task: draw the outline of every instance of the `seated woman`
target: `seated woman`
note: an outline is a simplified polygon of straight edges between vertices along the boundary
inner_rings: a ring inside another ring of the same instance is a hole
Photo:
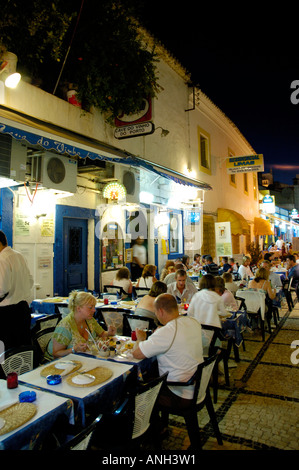
[[[224,272],[222,276],[225,284],[225,288],[229,290],[234,296],[239,288],[239,286],[234,282],[233,281],[232,274],[229,272]]]
[[[155,314],[154,302],[156,298],[159,295],[167,292],[167,286],[164,282],[156,281],[152,286],[148,294],[142,297],[138,303],[137,307],[135,310],[134,314],[139,315],[145,316],[151,318],[153,318],[158,325],[158,320]]]
[[[157,281],[156,276],[155,278],[156,269],[157,269],[155,265],[151,265],[147,264],[144,268],[141,276],[137,283],[137,287],[145,287],[150,289],[152,287],[153,283]]]
[[[248,285],[249,290],[250,289],[255,289],[260,290],[266,293],[271,300],[273,300],[276,296],[276,289],[272,289],[271,284],[269,280],[269,271],[265,268],[261,267],[256,271],[255,278],[250,281]]]
[[[182,258],[182,265],[183,263],[186,268],[186,270],[190,269],[192,266],[190,264],[190,257],[186,255],[185,254]]]
[[[172,267],[174,268],[174,261],[170,260],[168,260],[165,265],[165,266],[162,270],[160,277],[160,280],[163,281],[166,276],[171,272],[173,272],[168,269]]]
[[[121,268],[117,271],[115,279],[112,282],[113,286],[117,286],[122,287],[126,294],[131,294],[132,292],[132,283],[130,277],[130,270],[126,267],[122,267],[124,268]]]
[[[90,293],[82,291],[72,291],[69,297],[69,307],[70,313],[58,323],[45,353],[45,358],[51,360],[65,356],[71,353],[84,352],[89,349],[88,344],[90,340],[90,333],[95,340],[106,337],[115,335],[116,331],[115,326],[109,326],[108,331],[104,330],[93,317],[95,312],[96,298]]]
[[[225,288],[225,283],[223,278],[219,276],[215,276],[215,290],[221,297],[223,301],[225,307],[229,307],[232,311],[238,310],[239,305],[238,304],[232,293],[232,292]]]

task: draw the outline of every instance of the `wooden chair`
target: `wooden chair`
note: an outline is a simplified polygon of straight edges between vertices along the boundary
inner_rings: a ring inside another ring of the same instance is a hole
[[[219,445],[223,444],[222,439],[212,401],[210,396],[209,387],[209,381],[218,359],[217,354],[207,359],[203,363],[199,364],[195,373],[188,382],[167,382],[167,385],[184,386],[194,386],[193,398],[190,401],[190,406],[183,409],[174,408],[158,405],[159,410],[160,410],[166,419],[170,414],[184,417],[191,445],[190,448],[194,451],[201,449],[200,436],[200,432],[197,413],[205,406],[207,408],[217,441]]]

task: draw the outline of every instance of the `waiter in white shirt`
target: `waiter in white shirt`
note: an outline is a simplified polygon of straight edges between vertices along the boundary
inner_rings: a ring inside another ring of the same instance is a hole
[[[7,242],[7,238],[4,232],[0,230],[0,325],[0,340],[3,341],[5,350],[23,345],[31,344],[30,329],[31,316],[30,312],[29,303],[31,300],[31,289],[33,285],[33,279],[31,275],[25,259],[22,254],[9,247]]]
[[[139,236],[136,240],[135,244],[133,246],[133,258],[131,268],[131,277],[132,281],[135,281],[141,277],[143,269],[146,264],[147,260],[147,254],[146,249],[144,245],[144,238]]]

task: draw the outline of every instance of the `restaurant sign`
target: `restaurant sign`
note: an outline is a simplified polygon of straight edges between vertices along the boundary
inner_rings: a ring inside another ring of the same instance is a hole
[[[264,162],[262,153],[257,155],[253,155],[234,157],[236,156],[227,158],[227,173],[230,174],[242,173],[255,172],[264,172]]]
[[[129,138],[146,135],[148,134],[152,134],[155,130],[154,124],[151,122],[143,122],[145,123],[141,123],[130,125],[123,127],[116,128],[114,132],[114,137],[118,139],[122,139]]]

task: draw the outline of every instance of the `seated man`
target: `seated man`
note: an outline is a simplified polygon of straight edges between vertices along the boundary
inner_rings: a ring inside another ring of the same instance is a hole
[[[186,272],[183,270],[177,270],[175,274],[175,282],[168,284],[167,292],[173,295],[179,303],[190,303],[191,300],[194,294],[198,292],[197,288],[193,284],[189,284],[186,282],[187,276]]]
[[[157,355],[159,371],[160,376],[168,371],[168,381],[188,381],[196,371],[197,367],[203,360],[202,332],[200,323],[195,319],[188,316],[180,316],[175,298],[169,294],[161,294],[156,298],[155,303],[156,316],[163,327],[159,328],[146,340],[146,332],[136,329],[137,337],[139,343],[137,348],[133,352],[133,356],[137,359],[149,358]],[[193,395],[193,387],[175,386],[165,386],[161,391],[158,399],[160,404],[164,406],[172,406],[181,407],[188,406]]]
[[[186,273],[186,265],[185,267],[183,263],[176,263],[174,267],[175,268],[175,272],[173,272],[169,273],[164,279],[163,282],[164,282],[168,285],[171,283],[175,282],[175,273],[176,271],[180,270],[184,270]],[[195,285],[189,276],[186,277],[186,282],[189,284]]]
[[[208,274],[210,274],[214,276],[218,276],[219,274],[219,267],[215,262],[214,264],[212,256],[208,255],[207,255],[205,259],[205,263],[206,263],[203,269]]]
[[[298,300],[299,298],[299,264],[296,263],[296,257],[293,255],[287,255],[286,261],[287,273],[286,278],[289,279],[293,278],[292,285],[292,287],[296,289],[296,293]]]

